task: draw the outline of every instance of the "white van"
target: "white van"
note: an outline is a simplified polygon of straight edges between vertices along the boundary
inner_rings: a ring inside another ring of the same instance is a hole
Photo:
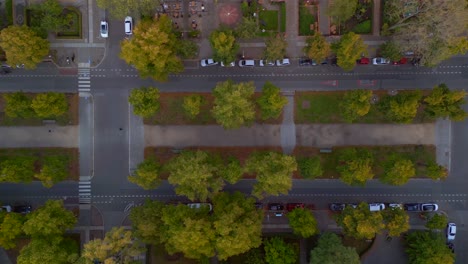
[[[238,65],[240,66],[238,67],[251,67],[255,66],[255,64],[254,60],[240,60]]]
[[[369,208],[371,212],[380,211],[381,211],[385,209],[385,205],[382,203],[371,203],[370,205],[369,203]]]
[[[130,35],[132,35],[133,27],[133,21],[132,17],[128,16],[125,19],[125,34]]]

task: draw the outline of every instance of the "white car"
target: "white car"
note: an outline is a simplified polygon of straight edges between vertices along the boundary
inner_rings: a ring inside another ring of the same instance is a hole
[[[0,207],[0,211],[4,211],[9,213],[10,212],[12,211],[12,207],[9,205],[4,205]]]
[[[389,206],[391,209],[396,209],[396,208],[404,210],[403,209],[403,205],[399,203],[390,203]]]
[[[108,38],[108,22],[106,21],[101,21],[100,24],[100,33],[102,38]]]
[[[371,212],[381,211],[385,209],[385,205],[382,203],[371,203],[370,205],[369,203],[369,208]]]
[[[254,67],[255,65],[255,61],[253,60],[240,60],[238,64],[240,68],[241,67]]]
[[[212,205],[209,203],[188,203],[187,206],[192,209],[195,209],[208,208],[211,213],[212,209]]]
[[[421,204],[421,211],[423,212],[427,212],[438,211],[438,205],[434,203],[429,203],[425,204]]]
[[[210,58],[211,59],[202,59],[200,63],[202,67],[213,66],[218,64],[218,62],[217,62]]]
[[[235,66],[235,62],[233,62],[235,61],[231,62],[225,65],[222,61],[221,63],[221,66],[224,67],[234,67]]]
[[[378,57],[380,58],[373,58],[372,60],[372,64],[375,65],[386,65],[390,64],[390,60],[384,58]]]
[[[125,34],[130,35],[132,35],[133,27],[133,21],[132,17],[128,16],[125,19],[124,23],[125,33]]]
[[[290,65],[290,60],[287,58],[283,58],[285,59],[278,60],[276,61],[276,65],[279,66],[286,66]]]
[[[447,237],[447,241],[448,240],[450,241],[455,239],[456,231],[456,224],[454,223],[448,223],[447,228],[447,232],[446,230],[447,234],[446,233]]]
[[[263,67],[266,66],[275,66],[275,62],[271,61],[264,60],[260,60],[259,62],[259,66]]]

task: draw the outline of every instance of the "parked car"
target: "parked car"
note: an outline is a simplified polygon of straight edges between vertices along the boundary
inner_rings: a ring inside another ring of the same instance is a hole
[[[385,207],[384,203],[371,203],[370,205],[369,203],[369,208],[371,212],[381,211],[385,209]]]
[[[259,62],[259,66],[263,67],[266,66],[275,66],[275,62],[264,60],[260,60]]]
[[[341,211],[345,209],[346,205],[347,204],[341,203],[333,203],[329,205],[329,207],[331,211]]]
[[[254,204],[257,209],[259,209],[263,210],[264,206],[263,203],[257,202]]]
[[[289,66],[290,64],[290,60],[288,58],[284,58],[280,60],[276,60],[276,66]]]
[[[396,209],[396,208],[403,209],[403,205],[399,203],[391,203],[387,206],[389,206],[389,208]]]
[[[101,21],[100,24],[100,33],[102,38],[108,38],[108,22],[106,21]]]
[[[274,212],[275,216],[283,216],[284,206],[283,204],[279,203],[270,203],[268,206],[268,208],[269,210]]]
[[[412,203],[408,203],[410,204],[404,204],[404,210],[407,211],[417,212],[420,211],[420,204]]]
[[[288,203],[286,206],[287,211],[290,212],[295,209],[298,208],[303,208],[305,207],[304,203]]]
[[[3,74],[7,74],[12,72],[12,70],[11,66],[7,65],[8,64],[4,64],[1,66],[0,73]]]
[[[434,203],[428,203],[426,204],[421,204],[421,211],[426,212],[430,212],[439,210],[438,209],[438,205]]]
[[[408,204],[404,204],[404,210],[408,211],[417,212],[430,212],[437,211],[438,209],[438,205],[434,203],[425,203],[421,204],[415,203],[410,203]]]
[[[218,64],[218,62],[214,61],[214,60],[210,58],[208,59],[202,59],[200,63],[202,67],[213,66]]]
[[[389,60],[384,58],[379,57],[377,58],[373,58],[372,60],[372,64],[375,65],[386,65],[390,63],[390,61]]]
[[[4,205],[0,207],[0,212],[3,211],[7,212],[11,212],[12,211],[12,207],[9,205]]]
[[[348,206],[349,206],[355,209],[356,207],[357,209],[358,205],[357,203],[349,203],[345,205]]]
[[[30,205],[17,205],[19,206],[14,206],[13,211],[17,213],[26,214],[31,213],[32,209],[32,206]]]
[[[456,224],[454,223],[448,223],[446,232],[447,240],[451,241],[455,239],[456,231]]]
[[[362,59],[357,60],[357,63],[360,64],[366,65],[370,63],[370,62],[369,58],[365,57],[360,58]]]
[[[234,61],[229,63],[228,63],[225,65],[222,61],[220,65],[223,67],[234,67],[235,66],[235,62]]]
[[[125,29],[125,34],[130,35],[132,35],[133,27],[133,21],[132,17],[128,16],[127,16],[124,21]]]
[[[302,58],[300,59],[299,60],[299,66],[316,66],[317,64],[314,60],[307,58]]]
[[[255,65],[255,61],[250,59],[246,60],[240,60],[238,64],[240,68],[241,67],[254,67]]]
[[[401,65],[406,64],[408,60],[406,60],[408,59],[404,57],[402,58],[398,61],[393,61],[392,64],[395,65]]]
[[[213,211],[212,210],[212,205],[209,203],[189,203],[186,205],[190,208],[199,210],[198,209],[206,208],[209,209],[209,212]]]

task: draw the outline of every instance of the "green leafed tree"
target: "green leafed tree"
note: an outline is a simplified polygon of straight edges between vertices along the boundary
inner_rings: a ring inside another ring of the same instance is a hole
[[[3,220],[0,216],[0,247],[7,249],[11,249],[16,247],[16,239],[22,235],[22,228],[24,221],[24,216],[20,214],[10,212],[12,213],[7,213],[3,216]]]
[[[343,35],[338,42],[332,44],[332,49],[337,56],[337,65],[346,71],[350,71],[355,67],[357,59],[361,58],[362,54],[367,54],[367,45],[365,44],[360,36],[352,32],[350,32]]]
[[[313,60],[317,63],[321,63],[323,61],[329,56],[331,52],[331,48],[330,44],[320,32],[316,31],[313,36],[309,37],[305,40],[307,45],[305,46],[303,51],[307,54],[307,57]]]
[[[346,92],[343,99],[340,104],[341,112],[343,117],[346,121],[351,123],[360,117],[365,116],[370,111],[371,105],[372,91],[359,89],[360,90],[352,90]]]
[[[17,264],[42,264],[46,263],[57,264],[71,264],[76,263],[79,257],[79,247],[75,241],[71,239],[62,238],[61,236],[55,236],[47,238],[33,238],[29,244],[22,248],[19,255],[17,259]]]
[[[317,222],[314,216],[310,210],[302,208],[297,208],[287,214],[287,219],[288,217],[290,227],[293,229],[293,233],[304,238],[308,238],[318,233],[319,231],[317,226]]]
[[[221,28],[212,32],[209,38],[210,44],[213,50],[213,57],[215,61],[223,62],[226,65],[234,61],[235,61],[237,53],[239,49],[239,44],[237,44],[234,34],[234,32],[230,29],[225,28]]]
[[[128,177],[129,181],[138,185],[144,189],[149,190],[157,188],[161,183],[160,173],[161,167],[155,159],[154,156],[146,159],[141,163],[137,167],[134,173]]]
[[[459,121],[463,120],[467,117],[467,113],[463,110],[462,106],[466,103],[465,99],[467,94],[464,90],[454,91],[450,91],[446,84],[440,84],[434,88],[429,96],[425,97],[423,101],[426,105],[425,110],[431,117],[436,118],[444,118],[448,117],[454,121]]]
[[[34,111],[36,115],[42,118],[54,118],[62,116],[68,112],[69,107],[68,102],[66,97],[64,93],[50,92],[45,93],[40,93],[35,96],[32,102],[31,106]]]
[[[189,117],[193,119],[197,116],[199,115],[201,108],[205,103],[206,105],[206,100],[200,95],[192,94],[194,95],[189,95],[185,97],[184,98],[183,104],[183,108],[185,112]]]
[[[89,261],[93,261],[97,260],[106,263],[119,263],[126,264],[135,263],[135,258],[145,252],[145,247],[137,240],[133,236],[132,231],[126,230],[122,227],[115,227],[105,234],[104,239],[94,239],[85,244],[82,256]]]
[[[207,152],[201,151],[184,151],[172,160],[170,162],[167,166],[168,171],[170,172],[168,179],[169,183],[175,185],[175,190],[177,194],[187,196],[188,199],[205,201],[223,188],[224,182],[222,178],[217,175],[219,164],[213,164],[211,157]]]
[[[30,26],[38,32],[44,31],[45,33],[50,32],[56,33],[65,29],[70,25],[70,21],[72,18],[72,14],[65,14],[63,11],[64,9],[57,0],[47,0],[39,4],[34,4],[30,5],[30,9],[33,11],[32,14],[37,20],[37,25],[34,24],[34,21],[31,21],[32,25]]]
[[[160,94],[158,89],[153,87],[140,87],[132,90],[129,96],[129,101],[133,107],[133,111],[135,114],[144,118],[147,118],[155,115],[160,108],[160,104],[159,100]]]
[[[414,164],[411,160],[405,159],[393,159],[389,161],[385,165],[385,171],[383,175],[378,179],[384,183],[398,186],[406,184],[408,180],[416,175],[416,170]]]
[[[455,255],[451,251],[446,245],[445,239],[439,234],[426,231],[416,231],[408,234],[406,238],[406,251],[410,264],[437,264],[441,263],[452,264],[455,262]]]
[[[219,82],[213,90],[213,94],[215,98],[212,113],[217,122],[226,129],[233,129],[238,128],[244,125],[249,125],[255,120],[255,107],[253,99],[253,96],[255,89],[253,82],[234,83],[230,80],[223,82]]]
[[[388,235],[394,237],[398,237],[403,233],[407,232],[408,231],[410,227],[409,222],[409,217],[407,213],[403,210],[399,208],[388,208],[382,212],[383,215],[386,227],[388,231]]]
[[[339,162],[338,170],[341,176],[340,179],[347,184],[354,185],[363,186],[366,182],[374,177],[374,174],[372,170],[373,158],[371,153],[365,149],[347,148],[342,150],[338,158]]]
[[[134,66],[138,71],[142,77],[150,77],[157,81],[167,81],[169,74],[175,74],[183,71],[183,65],[180,59],[177,55],[177,47],[178,41],[176,36],[173,31],[173,27],[171,19],[165,15],[161,15],[158,19],[152,20],[142,20],[134,27],[133,36],[121,42],[121,50],[120,57],[129,64]]]
[[[434,214],[427,222],[425,226],[427,228],[432,230],[443,229],[447,226],[448,222],[448,219],[446,215],[442,214]]]
[[[254,153],[247,159],[245,167],[248,172],[256,175],[256,179],[257,181],[253,188],[252,195],[258,198],[262,198],[265,195],[270,195],[277,196],[281,194],[287,194],[292,187],[292,173],[297,170],[297,163],[294,157],[274,152],[266,152],[264,153]]]
[[[196,42],[192,41],[193,40],[180,39],[178,44],[177,47],[177,54],[183,59],[193,59],[197,57],[199,51],[199,47]]]
[[[293,246],[285,242],[282,238],[278,237],[273,237],[264,241],[265,259],[268,264],[293,264],[297,263],[298,259],[298,254],[293,247]]]
[[[48,156],[43,158],[42,167],[39,172],[34,176],[41,181],[44,187],[50,188],[51,187],[58,182],[62,181],[66,179],[68,175],[68,167],[69,161],[67,156]]]
[[[24,223],[23,228],[24,233],[34,238],[48,238],[57,236],[61,236],[65,231],[73,227],[77,220],[72,212],[64,208],[62,200],[48,200],[45,205],[41,207],[29,214],[26,222]]]
[[[29,183],[33,180],[34,174],[34,168],[35,158],[31,157],[23,156],[14,156],[4,160],[0,164],[0,182],[23,183]]]
[[[162,216],[163,210],[165,206],[162,202],[158,201],[153,201],[148,199],[142,206],[134,207],[131,211],[129,216],[132,223],[132,228],[135,236],[143,242],[153,244],[157,244],[161,243],[161,234],[163,229]]]
[[[356,209],[348,205],[341,214],[337,215],[336,220],[339,226],[343,227],[343,232],[347,235],[353,237],[357,239],[370,239],[374,238],[376,234],[381,232],[384,229],[385,225],[383,222],[383,217],[381,211],[375,212],[371,212],[367,203],[361,202]]]
[[[396,43],[392,41],[387,41],[380,46],[380,52],[382,56],[391,60],[392,61],[399,61],[402,57],[402,52],[400,48],[401,47],[398,47]]]
[[[300,173],[303,178],[310,179],[314,179],[323,175],[323,169],[321,163],[320,157],[316,156],[317,157],[312,157],[302,158],[298,160],[298,165]]]
[[[288,43],[287,42],[284,36],[284,35],[285,34],[279,33],[274,36],[268,38],[265,43],[266,47],[264,51],[264,59],[268,61],[274,61],[282,59],[286,56],[286,51]]]
[[[432,162],[428,164],[427,169],[427,176],[434,180],[436,180],[445,179],[448,175],[448,170],[443,166],[439,165],[435,162]]]
[[[253,248],[259,247],[261,243],[263,212],[256,210],[253,198],[246,198],[242,193],[236,192],[232,194],[226,193],[220,193],[215,196],[213,200],[213,227],[216,234],[214,244],[216,249],[217,255],[220,260],[224,260],[232,256],[241,254],[246,252]]]
[[[220,167],[218,171],[219,176],[227,182],[231,184],[234,184],[239,181],[242,177],[244,173],[244,169],[241,165],[239,160],[235,157],[231,157],[225,162],[224,166],[220,166]]]
[[[353,16],[356,10],[357,6],[358,0],[334,0],[334,1],[330,3],[326,13],[328,14],[339,27],[342,22],[345,22]]]
[[[7,117],[14,118],[29,118],[34,116],[34,112],[31,107],[32,100],[23,92],[17,92],[13,93],[6,93],[3,95],[5,102],[5,108],[4,110]]]
[[[40,37],[31,29],[26,26],[20,26],[12,25],[0,31],[0,46],[4,51],[6,55],[8,63],[11,65],[17,65],[24,64],[26,69],[35,69],[37,64],[41,62],[45,56],[49,53],[49,42],[46,40]]]
[[[357,253],[355,248],[351,247],[347,247],[343,246],[341,239],[336,234],[332,233],[325,233],[321,235],[318,241],[318,245],[311,251],[310,264],[340,263],[353,264],[361,264],[360,259]]]
[[[260,108],[261,114],[261,119],[266,120],[272,118],[278,118],[281,114],[284,107],[288,102],[287,98],[281,94],[280,88],[267,81],[262,88],[262,92],[261,96],[257,99],[257,103]]]
[[[419,108],[422,95],[422,91],[415,91],[413,92],[406,92],[400,93],[394,96],[389,96],[383,99],[379,105],[380,110],[387,114],[388,118],[395,122],[400,123],[411,123],[416,116]]]
[[[256,19],[252,17],[243,17],[241,23],[237,26],[235,30],[235,34],[238,38],[247,39],[255,38],[257,35],[259,31],[259,27],[258,27]]]

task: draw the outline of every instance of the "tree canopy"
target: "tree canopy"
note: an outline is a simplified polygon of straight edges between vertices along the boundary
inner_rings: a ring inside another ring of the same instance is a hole
[[[182,62],[176,53],[178,40],[173,32],[172,20],[165,15],[161,15],[157,20],[142,20],[135,26],[132,37],[122,41],[120,57],[129,64],[134,66],[143,77],[150,77],[158,81],[166,81],[170,73],[178,73],[182,72],[183,68]]]
[[[399,93],[393,96],[387,96],[380,102],[379,107],[382,112],[387,113],[387,116],[393,121],[399,123],[411,123],[416,116],[420,103],[422,96],[422,92],[418,90],[419,91],[405,92]]]
[[[312,36],[307,38],[306,40],[306,44],[308,44],[304,47],[304,51],[307,55],[307,57],[313,60],[317,63],[321,63],[323,61],[330,55],[331,51],[331,46],[330,44],[320,32],[316,31]]]
[[[260,96],[257,100],[257,104],[259,105],[261,113],[261,117],[264,121],[271,118],[278,118],[281,114],[284,107],[288,102],[287,98],[281,94],[280,88],[267,81],[262,88],[262,92]]]
[[[410,227],[409,222],[409,215],[403,210],[399,208],[388,208],[382,212],[386,226],[386,228],[388,231],[388,235],[393,237],[397,237],[404,233],[408,231]]]
[[[341,23],[346,21],[352,17],[356,11],[358,0],[334,0],[334,1],[330,3],[328,8],[327,11],[327,15],[331,17],[333,21],[337,23],[339,28]]]
[[[145,243],[159,244],[161,240],[161,234],[164,228],[163,226],[162,217],[163,209],[165,206],[162,202],[158,201],[151,201],[148,198],[142,206],[134,207],[131,211],[129,216],[132,223],[133,231],[135,236]]]
[[[34,176],[41,181],[44,187],[50,188],[51,187],[58,182],[62,181],[66,179],[68,175],[68,165],[69,161],[67,156],[55,156],[48,156],[43,158],[41,171]]]
[[[190,118],[194,118],[199,115],[201,108],[206,102],[206,101],[201,95],[193,94],[184,97],[183,106],[183,108],[185,112]]]
[[[142,87],[134,89],[130,92],[129,99],[129,103],[132,104],[134,114],[142,117],[147,118],[152,116],[156,114],[160,107],[159,96],[160,98],[159,89],[152,87]]]
[[[297,263],[298,255],[296,251],[294,250],[293,246],[285,242],[282,238],[278,237],[273,237],[264,241],[265,259],[268,264],[293,264]]]
[[[389,161],[384,165],[385,171],[383,175],[378,179],[384,183],[398,186],[406,184],[410,179],[416,175],[416,170],[414,164],[411,160],[407,159],[399,158],[394,158]]]
[[[296,208],[287,214],[287,219],[288,217],[290,227],[293,229],[294,234],[298,235],[304,238],[310,237],[318,233],[319,231],[317,226],[317,222],[314,216],[310,210],[302,208]]]
[[[23,233],[22,228],[24,221],[24,216],[18,213],[10,212],[11,213],[6,213],[0,217],[0,247],[6,249],[10,249],[16,247],[16,239]]]
[[[0,46],[5,52],[9,64],[14,65],[19,65],[24,64],[25,69],[35,69],[37,64],[41,62],[45,56],[49,53],[49,42],[46,40],[40,37],[31,29],[26,26],[20,26],[12,25],[0,31]]]
[[[350,123],[354,121],[358,118],[364,116],[369,112],[371,106],[372,90],[365,90],[359,89],[357,90],[352,90],[346,92],[343,99],[340,104],[341,112],[343,117],[346,121]]]
[[[134,173],[128,177],[129,181],[138,185],[144,189],[147,190],[155,189],[157,187],[161,184],[160,173],[161,167],[155,159],[154,157],[149,157],[139,164],[136,169]]]
[[[425,226],[426,226],[426,228],[433,230],[439,229],[443,229],[447,226],[448,222],[448,219],[446,215],[442,214],[434,214],[427,222]]]
[[[347,205],[341,214],[337,215],[336,219],[338,224],[343,228],[343,232],[347,235],[359,239],[371,239],[385,227],[382,214],[380,211],[376,212],[371,212],[367,203],[361,202],[356,209]]]
[[[47,0],[38,4],[31,4],[29,7],[32,11],[30,15],[35,19],[31,19],[31,23],[30,27],[34,30],[41,36],[47,39],[47,32],[52,32],[56,33],[65,29],[69,25],[72,18],[72,14],[64,12],[63,13],[64,9],[57,0]]]
[[[402,57],[402,52],[401,50],[395,42],[391,41],[387,41],[380,46],[380,51],[382,56],[391,60],[392,61],[399,61]]]
[[[406,252],[409,258],[409,264],[439,264],[441,263],[452,264],[455,262],[455,257],[451,250],[446,246],[446,242],[444,238],[439,234],[426,231],[416,231],[408,234],[406,238]]]
[[[23,92],[19,91],[12,93],[7,93],[3,94],[5,101],[5,109],[4,109],[6,116],[13,118],[28,118],[36,115],[31,107],[32,99]]]
[[[213,57],[215,61],[223,62],[226,65],[234,61],[235,61],[239,46],[236,41],[233,30],[226,28],[222,28],[212,32],[209,38],[211,46],[213,50]]]
[[[34,164],[36,159],[32,157],[24,156],[12,156],[0,162],[0,182],[23,183],[29,183],[33,180],[34,174]]]
[[[29,244],[22,248],[19,255],[17,259],[17,264],[43,264],[47,263],[56,264],[69,264],[76,263],[79,257],[79,247],[75,241],[71,239],[62,238],[61,236],[55,236],[47,238],[33,238]]]
[[[356,64],[356,60],[360,58],[362,54],[367,54],[367,45],[365,44],[360,36],[352,32],[350,32],[341,36],[340,40],[332,44],[332,48],[337,56],[337,65],[346,71],[350,71],[354,68]]]
[[[264,51],[264,59],[268,61],[274,61],[282,59],[286,56],[286,51],[288,43],[287,42],[284,36],[284,34],[280,33],[279,33],[274,36],[268,38],[265,43],[266,47]]]
[[[258,27],[256,19],[252,17],[243,17],[242,20],[236,28],[235,31],[235,35],[239,38],[249,39],[254,38],[256,37],[259,31],[259,27]]]
[[[311,251],[310,264],[332,264],[336,263],[357,264],[361,264],[360,259],[357,253],[355,248],[343,246],[341,239],[337,235],[333,233],[325,233],[320,236],[318,241],[318,245]]]
[[[55,118],[63,115],[67,113],[69,108],[67,99],[64,93],[52,92],[48,92],[44,93],[39,93],[33,98],[31,106],[34,111],[36,115],[42,118]]]
[[[253,82],[248,82],[234,83],[230,80],[223,82],[219,82],[213,90],[213,94],[215,98],[212,113],[217,122],[226,129],[231,129],[238,128],[244,125],[249,125],[255,120],[255,107],[253,99],[253,96],[255,89]]]
[[[450,91],[446,84],[440,84],[434,88],[429,96],[425,97],[423,101],[426,105],[425,111],[433,118],[444,118],[448,117],[454,121],[460,121],[466,118],[467,114],[462,107],[465,103],[465,98],[467,94],[464,90],[454,91]]]
[[[354,185],[363,186],[366,182],[374,177],[374,174],[372,170],[373,158],[371,153],[365,149],[347,148],[342,150],[338,157],[340,166],[337,168],[341,176],[340,179],[347,184]]]

